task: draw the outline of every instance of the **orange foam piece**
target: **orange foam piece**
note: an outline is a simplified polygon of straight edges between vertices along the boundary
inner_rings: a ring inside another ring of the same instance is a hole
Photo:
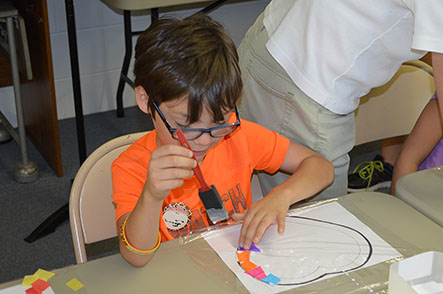
[[[258,266],[253,263],[249,261],[246,262],[242,263],[241,265],[243,269],[247,272],[251,271],[252,270]]]
[[[248,251],[238,251],[237,254],[238,262],[239,260],[240,264],[241,264],[245,262],[249,262],[250,260],[250,253],[252,252]]]

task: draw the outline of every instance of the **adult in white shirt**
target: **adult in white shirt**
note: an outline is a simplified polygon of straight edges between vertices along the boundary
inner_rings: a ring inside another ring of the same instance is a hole
[[[349,165],[348,152],[354,147],[354,110],[359,106],[359,99],[373,88],[385,84],[396,72],[403,62],[420,58],[428,52],[433,52],[432,57],[435,81],[440,104],[440,110],[443,115],[443,0],[273,0],[249,30],[239,48],[240,60],[245,87],[245,92],[241,102],[241,115],[246,119],[257,122],[286,136],[295,142],[307,146],[323,155],[335,165],[335,182],[314,199],[317,200],[347,194],[347,176]],[[286,179],[286,175],[280,174],[273,175],[259,174],[260,182],[265,193]]]

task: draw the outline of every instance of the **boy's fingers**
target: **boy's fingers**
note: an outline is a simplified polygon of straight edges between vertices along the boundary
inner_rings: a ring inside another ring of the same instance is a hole
[[[179,179],[188,178],[193,176],[193,171],[192,169],[176,168],[167,168],[163,174],[163,180],[168,180]]]
[[[284,215],[283,217],[279,216],[277,221],[278,227],[278,232],[279,234],[283,234],[285,230],[285,219]]]
[[[245,230],[246,230],[245,228],[247,225],[245,221],[244,220],[240,231],[240,232],[238,244],[239,246],[245,248],[245,241],[244,243],[245,235]],[[248,249],[247,247],[246,249]]]
[[[172,179],[174,180],[169,180],[162,182],[162,183],[159,188],[162,190],[167,191],[177,188],[183,185],[184,182],[183,179]]]
[[[245,212],[241,212],[243,213],[235,213],[231,215],[233,216],[231,216],[233,220],[237,222],[242,221],[243,221],[245,216]]]
[[[242,230],[242,236],[243,244],[245,249],[249,249],[255,235],[257,228],[261,222],[262,216],[258,216],[249,221],[245,220]],[[248,215],[245,217],[248,218]]]
[[[158,183],[155,185],[151,185],[150,187],[146,187],[145,185],[144,189],[148,189],[149,193],[153,196],[157,198],[161,198],[163,199],[168,196],[170,190],[173,189],[177,188],[183,185],[184,180],[182,179],[173,179],[175,180],[159,181],[155,181]]]
[[[188,168],[183,168],[173,167],[171,168],[167,168],[151,169],[151,179],[156,182],[166,181],[171,180],[179,179],[188,178],[193,176],[193,170]]]
[[[246,249],[249,249],[249,247],[245,247],[246,246],[245,242],[246,234],[250,225],[250,223],[253,217],[254,212],[249,207],[249,212],[247,213],[245,212],[243,216],[243,222],[240,233],[239,242],[239,246],[243,247]]]
[[[272,223],[272,219],[268,218],[270,217],[266,217],[261,220],[261,221],[255,232],[254,237],[252,241],[255,243],[259,243],[262,239],[263,236],[265,232]]]
[[[153,151],[151,156],[159,157],[175,155],[180,156],[192,158],[193,154],[194,153],[190,150],[184,147],[177,145],[163,145]]]
[[[176,168],[174,167],[183,168],[188,168],[190,169],[195,167],[196,165],[196,161],[192,158],[174,155],[170,155],[166,157],[164,157],[161,164],[161,168]]]
[[[277,224],[277,229],[279,234],[284,233],[285,227],[285,217],[283,216],[272,217],[268,216],[268,217],[265,216],[256,222],[252,221],[248,226],[244,228],[244,232],[242,232],[241,239],[242,244],[245,249],[249,249],[253,241],[256,244],[260,243],[266,231],[272,223]]]

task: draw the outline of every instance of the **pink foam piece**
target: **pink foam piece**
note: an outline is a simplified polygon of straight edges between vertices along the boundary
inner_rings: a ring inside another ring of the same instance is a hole
[[[265,272],[263,270],[260,266],[257,267],[247,272],[246,273],[260,280],[264,279],[266,276]]]

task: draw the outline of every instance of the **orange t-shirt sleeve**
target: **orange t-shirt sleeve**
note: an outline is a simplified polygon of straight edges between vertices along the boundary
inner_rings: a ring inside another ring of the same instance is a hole
[[[148,142],[153,134],[151,132],[135,142],[114,161],[111,168],[112,175],[113,195],[112,195],[115,207],[116,221],[123,215],[133,210],[140,196],[146,179],[147,171],[151,153],[149,148],[146,147]]]
[[[289,139],[277,133],[255,123],[244,120],[242,120],[242,128],[247,140],[252,165],[255,170],[263,170],[269,173],[274,173],[279,170],[284,161],[288,151],[290,143]]]

